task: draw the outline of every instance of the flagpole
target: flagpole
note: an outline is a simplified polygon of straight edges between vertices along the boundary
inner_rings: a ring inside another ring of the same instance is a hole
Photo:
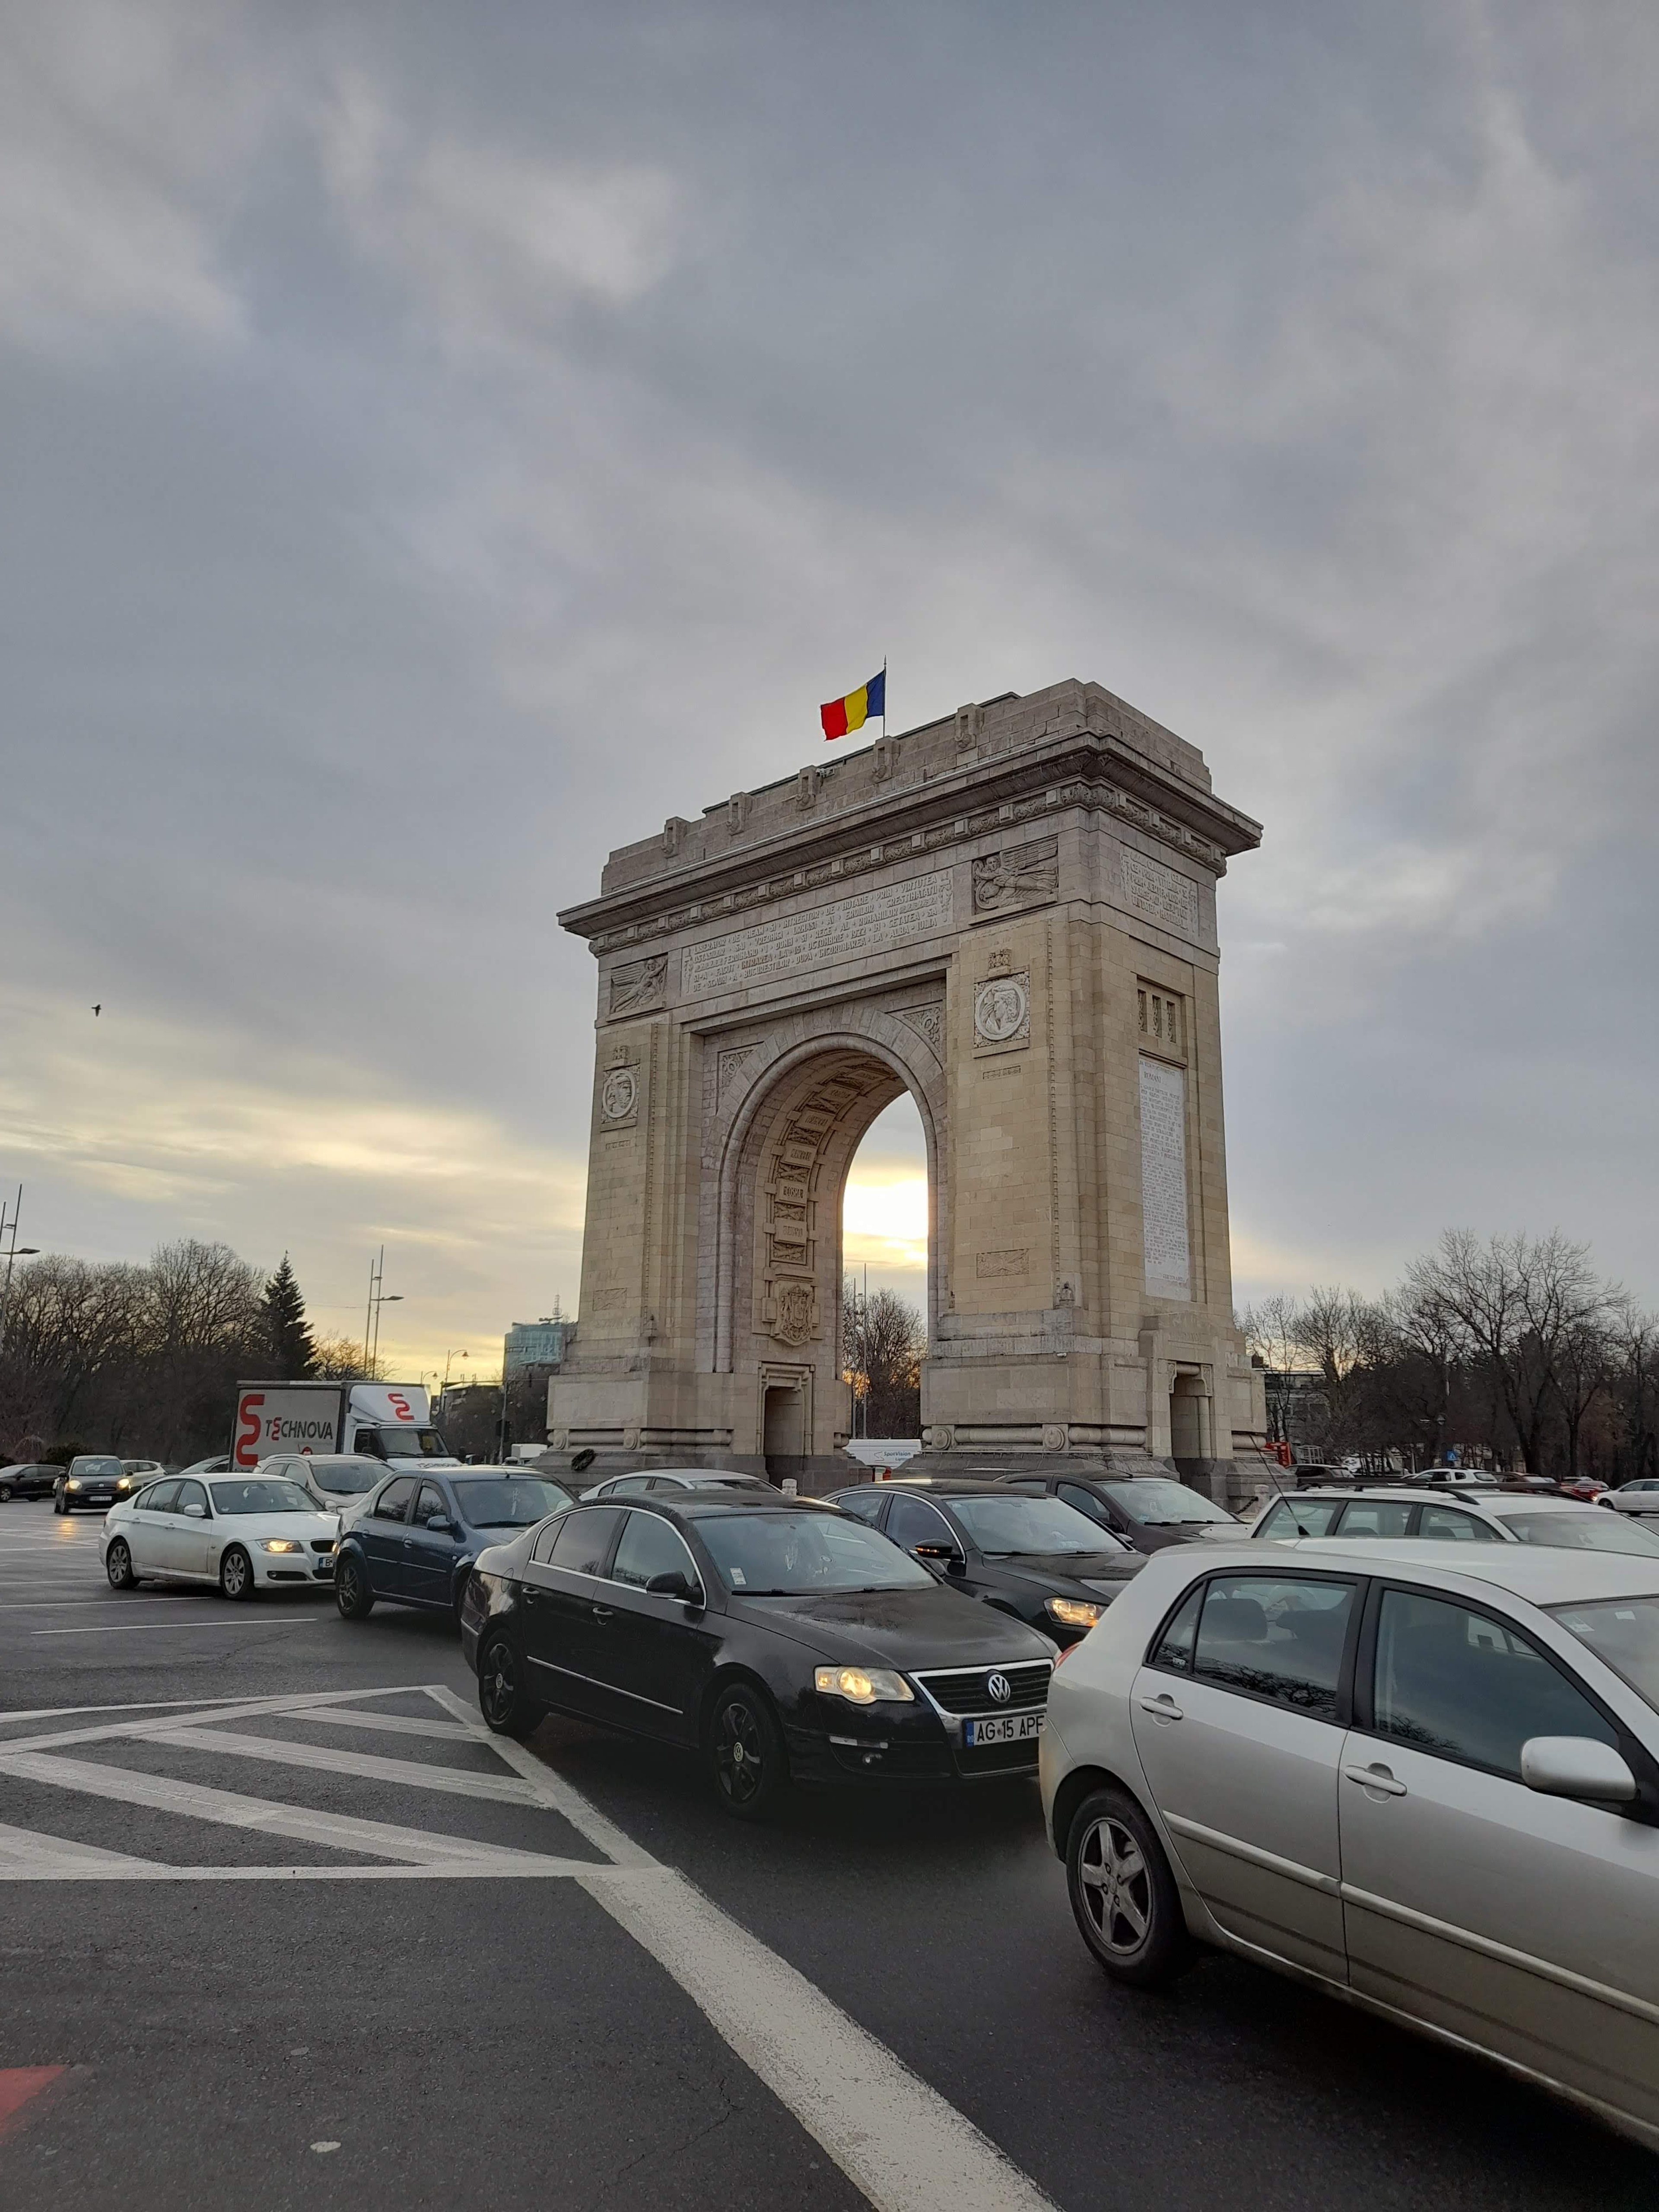
[[[888,718],[887,700],[887,678],[888,662],[884,655],[883,665],[883,735],[884,742],[888,735],[887,724]]]

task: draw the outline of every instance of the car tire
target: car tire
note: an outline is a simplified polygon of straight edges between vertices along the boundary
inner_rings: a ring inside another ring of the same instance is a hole
[[[219,1571],[219,1586],[222,1595],[232,1601],[241,1602],[251,1600],[254,1594],[254,1573],[251,1560],[246,1552],[238,1544],[227,1548],[221,1559]]]
[[[0,1480],[0,1504],[10,1503],[15,1494],[12,1485]]]
[[[1075,1812],[1068,1834],[1066,1857],[1068,1892],[1079,1932],[1097,1964],[1113,1978],[1130,1987],[1152,1990],[1172,1983],[1194,1962],[1194,1948],[1186,1927],[1177,1886],[1159,1839],[1145,1812],[1128,1793],[1115,1786],[1092,1792]]]
[[[375,1598],[362,1565],[353,1555],[344,1554],[337,1558],[334,1578],[334,1587],[337,1609],[343,1619],[356,1622],[367,1619],[374,1607]]]
[[[769,1698],[756,1686],[741,1682],[732,1685],[717,1700],[709,1720],[706,1748],[715,1794],[725,1809],[735,1818],[758,1821],[775,1811],[790,1785],[783,1733]]]
[[[500,1632],[488,1638],[479,1653],[477,1670],[479,1705],[482,1715],[491,1731],[521,1741],[532,1734],[544,1717],[544,1709],[529,1696],[524,1680],[525,1668],[507,1632]]]
[[[137,1586],[138,1578],[134,1571],[129,1547],[124,1540],[116,1539],[110,1544],[106,1557],[106,1571],[111,1588],[119,1591],[131,1590]]]

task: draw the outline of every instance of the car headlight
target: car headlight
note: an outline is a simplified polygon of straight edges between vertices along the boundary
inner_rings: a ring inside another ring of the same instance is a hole
[[[66,1481],[65,1489],[71,1491],[78,1491],[83,1486],[80,1479],[71,1479]]]
[[[1045,1602],[1045,1610],[1053,1620],[1069,1627],[1091,1628],[1097,1623],[1104,1609],[1103,1605],[1052,1595]]]
[[[302,1553],[307,1547],[300,1540],[280,1538],[262,1538],[258,1540],[261,1549],[270,1553],[286,1554]]]
[[[878,1702],[914,1702],[914,1692],[902,1675],[891,1670],[866,1669],[853,1666],[818,1666],[815,1670],[815,1687],[820,1693],[838,1696],[857,1705],[867,1706]]]

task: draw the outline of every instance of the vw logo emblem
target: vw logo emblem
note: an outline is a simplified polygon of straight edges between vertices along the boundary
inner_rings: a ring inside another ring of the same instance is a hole
[[[1000,1673],[994,1673],[988,1677],[987,1687],[989,1697],[997,1703],[1006,1703],[1012,1696],[1012,1688],[1007,1678]]]

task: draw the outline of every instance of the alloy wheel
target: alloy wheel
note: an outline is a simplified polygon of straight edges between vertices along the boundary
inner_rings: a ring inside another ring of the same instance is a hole
[[[1083,1839],[1079,1864],[1083,1900],[1097,1938],[1103,1950],[1122,1958],[1140,1951],[1146,1942],[1153,1914],[1153,1896],[1150,1872],[1139,1843],[1124,1822],[1109,1816],[1096,1820]]]
[[[756,1717],[746,1700],[734,1698],[722,1710],[717,1721],[714,1752],[716,1771],[720,1788],[734,1804],[747,1805],[763,1790],[767,1779],[765,1747]]]
[[[241,1598],[246,1593],[251,1577],[251,1567],[240,1552],[233,1550],[223,1558],[221,1568],[221,1583],[225,1595],[233,1599]]]
[[[516,1668],[511,1647],[504,1638],[497,1638],[489,1647],[483,1657],[480,1675],[480,1700],[487,1720],[494,1726],[502,1727],[511,1716],[517,1693]]]

